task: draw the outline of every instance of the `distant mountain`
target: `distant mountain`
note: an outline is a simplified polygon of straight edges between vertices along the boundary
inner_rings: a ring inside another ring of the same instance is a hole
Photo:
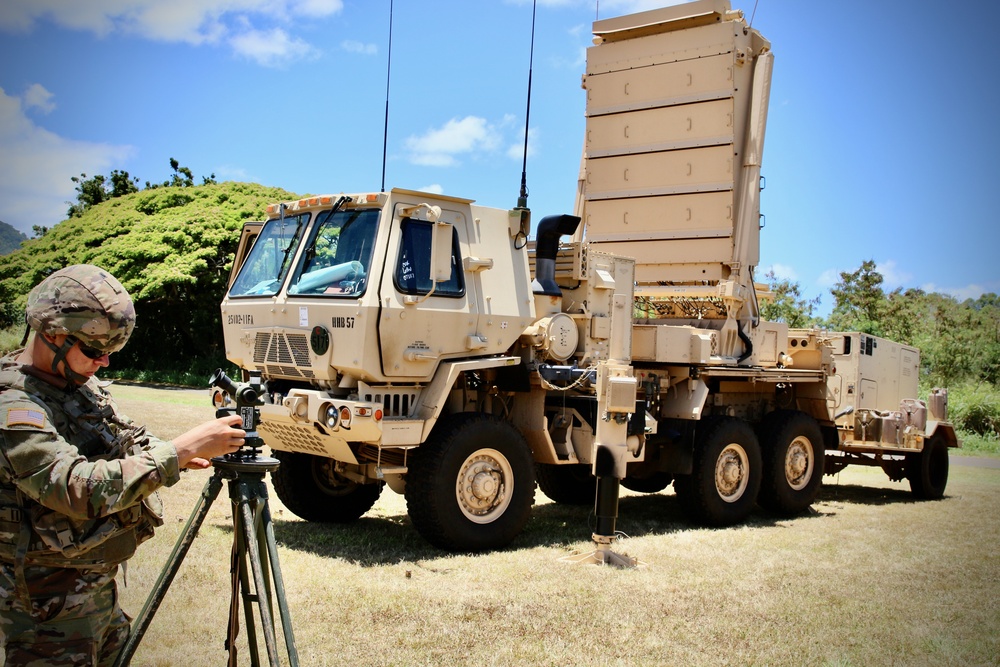
[[[28,237],[8,224],[0,221],[0,256],[8,254],[20,248],[21,242],[28,239]]]

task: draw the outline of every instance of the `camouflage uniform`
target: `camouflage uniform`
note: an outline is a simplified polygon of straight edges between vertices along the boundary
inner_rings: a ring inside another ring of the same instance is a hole
[[[0,638],[6,649],[6,665],[111,665],[129,634],[129,621],[118,605],[115,576],[119,567],[162,521],[156,489],[179,480],[178,458],[172,445],[149,436],[117,413],[111,397],[94,377],[81,385],[16,361],[19,352],[0,359]],[[67,333],[98,349],[115,350],[125,344],[135,318],[129,297],[114,278],[94,267],[71,267],[49,277],[29,295],[28,320],[35,332]],[[117,319],[87,300],[66,298],[84,288],[115,315],[127,314]]]

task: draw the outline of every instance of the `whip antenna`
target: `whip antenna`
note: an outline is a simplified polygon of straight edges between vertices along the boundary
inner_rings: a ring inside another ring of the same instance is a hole
[[[533,60],[533,51],[535,27],[535,20],[537,0],[533,0],[531,40],[529,55],[529,70],[527,90],[526,116],[525,123],[522,171],[520,187],[520,191],[517,203],[517,207],[522,209],[527,208],[527,203],[528,191],[526,181],[526,167],[528,148],[528,141],[531,95],[531,91]]]
[[[392,27],[393,5],[393,0],[390,0],[389,27],[387,62],[386,93],[383,144],[382,169],[381,191],[385,192],[385,182],[387,143],[389,108],[389,94],[390,84],[391,62]]]

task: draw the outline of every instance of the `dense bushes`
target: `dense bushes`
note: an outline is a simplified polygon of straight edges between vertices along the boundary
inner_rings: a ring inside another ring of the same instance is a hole
[[[245,183],[227,182],[180,188],[166,187],[134,192],[96,204],[47,231],[42,237],[26,241],[20,250],[0,258],[0,298],[6,306],[0,309],[0,328],[22,323],[26,294],[52,270],[79,263],[91,263],[106,269],[120,280],[135,300],[138,323],[129,345],[113,359],[116,370],[134,377],[185,376],[206,378],[214,368],[224,364],[219,304],[222,299],[242,225],[246,220],[263,219],[268,203],[299,198],[288,191]]]

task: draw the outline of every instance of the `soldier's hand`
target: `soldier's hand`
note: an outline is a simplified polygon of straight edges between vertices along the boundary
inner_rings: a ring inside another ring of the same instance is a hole
[[[236,452],[245,442],[245,431],[241,428],[242,420],[239,415],[230,415],[206,422],[175,438],[172,442],[177,452],[178,462],[181,468],[206,468],[211,458]]]

